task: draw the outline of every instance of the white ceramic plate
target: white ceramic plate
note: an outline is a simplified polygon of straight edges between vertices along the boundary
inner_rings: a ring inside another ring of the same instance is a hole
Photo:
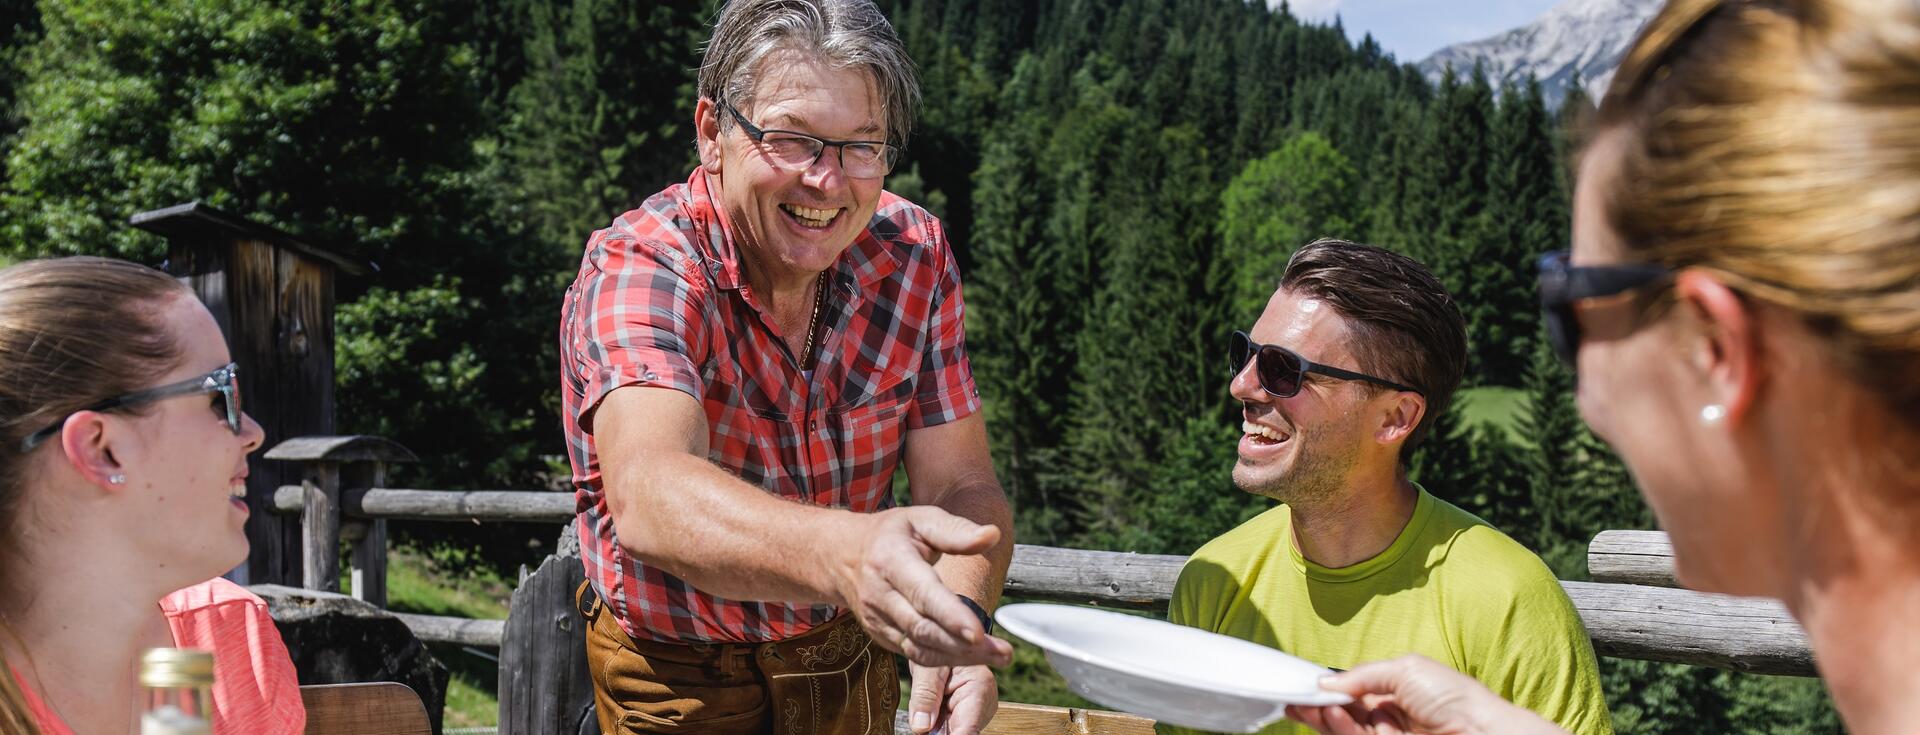
[[[1051,666],[1064,677],[1073,691],[1103,706],[1152,718],[1163,723],[1213,731],[1251,733],[1283,717],[1286,704],[1329,705],[1351,702],[1347,695],[1319,689],[1318,679],[1331,673],[1329,669],[1259,644],[1150,618],[1075,606],[1043,604],[1013,604],[1000,607],[995,616],[1002,629],[1043,649]]]

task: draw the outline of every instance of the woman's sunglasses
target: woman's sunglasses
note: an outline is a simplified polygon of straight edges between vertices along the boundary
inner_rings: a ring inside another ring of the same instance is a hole
[[[1544,254],[1539,259],[1538,290],[1549,344],[1560,358],[1571,367],[1575,362],[1582,335],[1573,307],[1578,301],[1615,295],[1671,280],[1674,271],[1664,266],[1644,263],[1578,267],[1570,265],[1568,251],[1557,251]]]
[[[133,392],[105,400],[81,410],[88,411],[105,411],[148,403],[169,398],[207,393],[218,394],[216,411],[223,411],[227,425],[237,435],[242,432],[242,414],[237,376],[237,364],[230,363],[224,367],[202,376],[176,383]],[[60,431],[68,415],[57,422],[23,439],[19,448],[22,453],[28,452]]]
[[[1314,363],[1283,347],[1255,343],[1245,331],[1235,331],[1229,349],[1230,362],[1235,375],[1245,368],[1249,360],[1255,360],[1255,373],[1261,387],[1267,392],[1277,397],[1291,397],[1297,395],[1305,382],[1307,373],[1314,373],[1340,379],[1368,382],[1395,390],[1425,394],[1422,390],[1384,379],[1356,372]]]

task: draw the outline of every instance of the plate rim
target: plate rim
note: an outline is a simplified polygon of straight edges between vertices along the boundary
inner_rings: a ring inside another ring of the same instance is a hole
[[[1156,671],[1140,669],[1062,642],[1047,635],[1044,644],[1026,622],[1015,616],[1011,622],[1001,617],[1001,613],[1012,608],[1064,608],[1116,615],[1126,615],[1119,612],[1097,608],[1055,603],[1022,603],[1000,606],[994,615],[1001,628],[1050,654],[1057,653],[1085,663],[1100,665],[1110,669],[1121,670],[1162,683],[1197,689],[1191,682],[1173,679]],[[1320,695],[1320,700],[1275,699],[1275,694],[1246,689],[1229,683],[1224,683],[1215,690],[1264,702],[1284,705],[1325,706],[1346,704],[1352,701],[1351,696],[1317,687],[1307,695]],[[1181,626],[1268,649],[1327,670],[1328,676],[1336,672],[1321,665],[1255,642],[1188,626]],[[1174,625],[1178,624],[1151,618],[1143,618]]]

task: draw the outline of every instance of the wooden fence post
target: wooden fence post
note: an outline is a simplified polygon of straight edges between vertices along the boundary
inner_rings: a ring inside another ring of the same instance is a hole
[[[353,531],[353,552],[349,562],[352,596],[384,609],[387,603],[387,520],[382,518],[352,520],[347,523]],[[350,488],[378,488],[386,485],[386,462],[366,462],[351,465],[346,482]]]
[[[265,431],[265,445],[272,446],[292,437],[334,434],[334,286],[337,275],[365,276],[377,270],[372,264],[302,241],[288,233],[197,202],[132,215],[130,225],[167,238],[167,270],[180,278],[208,309],[223,332],[240,375],[242,404]],[[276,466],[257,457],[249,458],[247,535],[251,545],[248,564],[228,575],[241,584],[296,584],[303,578],[300,524],[267,511],[277,488],[303,481],[302,468]]]
[[[417,461],[417,456],[402,446],[384,438],[368,436],[311,436],[288,439],[263,454],[264,459],[305,463],[302,485],[305,506],[302,512],[302,587],[315,590],[338,591],[339,563],[339,543],[342,537],[341,509],[357,507],[359,496],[385,482],[387,463]],[[383,608],[386,601],[386,531],[384,519],[356,519],[350,522],[346,536],[354,543],[352,596]]]
[[[312,461],[307,463],[302,483],[305,507],[302,516],[302,588],[338,593],[338,577],[340,522],[340,475],[338,462]],[[268,459],[278,459],[269,453]]]
[[[585,655],[585,622],[575,606],[574,593],[585,577],[576,547],[563,537],[558,555],[549,555],[534,573],[524,579],[514,592],[501,647],[498,688],[499,732],[520,735],[600,735],[599,723],[593,714],[593,686]],[[571,524],[563,534],[573,533]]]

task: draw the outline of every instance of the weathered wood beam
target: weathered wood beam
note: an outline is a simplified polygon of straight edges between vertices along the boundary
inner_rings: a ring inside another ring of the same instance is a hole
[[[1593,581],[1673,588],[1683,587],[1676,579],[1673,558],[1673,551],[1668,535],[1662,531],[1609,530],[1598,533],[1589,545],[1588,556],[1589,575]]]
[[[1585,582],[1562,582],[1587,628],[1598,653],[1618,657],[1699,665],[1761,674],[1817,676],[1807,636],[1783,605],[1776,600],[1736,597],[1657,587]]]
[[[1780,603],[1635,584],[1562,582],[1601,654],[1708,666],[1759,673],[1810,676],[1815,674],[1805,634]],[[1025,598],[1164,612],[1185,557],[1017,545],[1005,589],[1007,594]],[[355,517],[564,523],[573,517],[573,496],[563,493],[528,491],[457,491],[378,489],[342,494],[340,513]],[[1657,568],[1665,535],[1652,532],[1607,532],[1595,539],[1596,556],[1620,562],[1594,565],[1594,578],[1620,582],[1632,579],[1663,581],[1660,575],[1646,571],[1633,576],[1618,570],[1634,566]],[[465,626],[427,619],[432,616],[405,616],[423,638],[498,647],[503,624],[499,620]],[[276,509],[291,511],[302,508],[303,488],[286,485],[275,496]]]
[[[1777,675],[1815,676],[1811,653],[1803,630],[1779,602],[1638,585],[1562,582],[1600,653],[1621,657],[1699,665]],[[1030,598],[1164,612],[1184,557],[1026,546],[1017,546],[1005,591],[1009,594]]]
[[[417,456],[403,446],[383,437],[364,435],[346,435],[342,436],[304,436],[287,439],[265,452],[262,457],[270,460],[304,462],[322,461],[339,462],[359,462],[412,463],[418,461]]]
[[[352,517],[412,520],[529,522],[568,523],[575,518],[575,499],[573,493],[537,491],[455,491],[374,488],[369,490],[344,492],[341,501],[341,514]],[[281,486],[274,496],[275,512],[296,513],[303,509],[303,496],[298,486]]]
[[[406,625],[423,641],[452,643],[478,647],[499,648],[503,640],[507,621],[498,619],[474,619],[444,616],[401,613],[390,613]]]
[[[1155,555],[1023,545],[1016,545],[1005,588],[1006,594],[1028,598],[1134,609],[1165,610],[1179,572],[1188,557],[1175,555]]]

